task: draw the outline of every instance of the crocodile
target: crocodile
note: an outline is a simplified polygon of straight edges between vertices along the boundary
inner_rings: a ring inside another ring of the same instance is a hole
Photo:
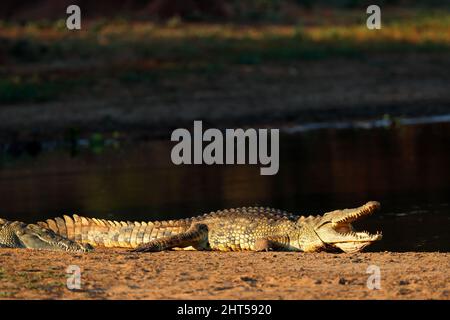
[[[371,234],[365,231],[361,232],[355,231],[351,223],[376,211],[381,205],[375,201],[371,201],[357,208],[331,211],[321,215],[304,217],[271,208],[259,207],[245,207],[218,211],[191,218],[175,220],[146,222],[116,221],[84,217],[76,215],[59,217],[28,225],[21,222],[11,222],[0,219],[0,247],[19,247],[84,252],[90,251],[95,247],[120,248],[128,248],[135,252],[150,252],[170,250],[263,251],[273,250],[310,252],[327,251],[357,252],[383,237],[381,233]]]
[[[4,219],[0,219],[0,248],[19,248],[42,249],[79,252],[86,252],[92,250],[91,246],[76,242],[58,234],[48,228],[40,226],[36,224],[28,224],[18,221],[9,221]]]

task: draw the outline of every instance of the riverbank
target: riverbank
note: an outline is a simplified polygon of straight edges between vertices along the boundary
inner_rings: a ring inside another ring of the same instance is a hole
[[[450,254],[435,252],[415,252],[397,253],[391,252],[344,254],[317,253],[307,254],[278,252],[260,253],[243,252],[231,253],[201,252],[167,252],[147,254],[137,254],[119,250],[100,249],[90,254],[79,254],[13,249],[0,249],[0,297],[4,299],[446,299],[450,299],[450,285],[447,272],[450,266]],[[81,270],[81,289],[72,291],[66,288],[66,268],[70,265],[78,265]],[[366,284],[370,274],[366,273],[370,264],[380,267],[380,290],[369,290]]]
[[[358,59],[336,58],[317,61],[299,61],[288,64],[274,64],[254,66],[236,66],[213,75],[191,74],[166,79],[155,86],[142,83],[127,86],[113,81],[97,90],[94,95],[85,92],[69,93],[58,101],[26,104],[3,105],[0,109],[1,138],[7,141],[13,136],[28,136],[32,134],[45,139],[63,137],[70,129],[82,135],[101,132],[143,133],[147,136],[167,135],[176,127],[191,127],[194,120],[202,120],[207,125],[216,127],[263,126],[267,125],[276,127],[281,123],[299,124],[308,122],[354,120],[380,118],[386,115],[394,117],[448,114],[450,109],[450,75],[445,71],[450,69],[450,60],[447,54],[427,53],[375,55]]]

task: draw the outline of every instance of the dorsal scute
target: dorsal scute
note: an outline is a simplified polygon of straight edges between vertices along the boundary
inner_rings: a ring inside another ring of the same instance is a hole
[[[247,216],[262,217],[275,220],[286,219],[292,220],[298,217],[294,215],[285,211],[268,207],[237,207],[239,208],[234,208],[215,211],[192,218],[195,222],[196,221],[206,218],[218,218],[226,216],[232,217]]]
[[[322,218],[322,216],[318,215],[312,216],[314,215],[310,215],[308,216],[302,216],[298,217],[298,220],[299,222],[308,223],[316,222],[317,220]]]

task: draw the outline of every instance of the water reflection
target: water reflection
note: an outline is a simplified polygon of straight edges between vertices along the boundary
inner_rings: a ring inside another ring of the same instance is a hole
[[[375,250],[431,250],[450,251],[450,216],[449,212],[450,170],[450,123],[434,123],[392,128],[358,129],[326,129],[282,135],[280,139],[280,172],[275,176],[259,176],[259,166],[236,165],[232,166],[174,166],[170,160],[170,151],[173,144],[167,139],[143,142],[114,150],[109,148],[99,155],[83,149],[75,158],[63,150],[44,152],[35,158],[18,159],[13,162],[2,162],[0,173],[1,217],[30,221],[58,215],[75,213],[98,217],[144,220],[184,217],[217,209],[238,206],[261,205],[281,208],[301,214],[314,214],[337,208],[357,206],[369,200],[378,200],[383,204],[382,212],[360,223],[359,228],[366,228],[371,231],[384,230],[384,240],[370,249]]]

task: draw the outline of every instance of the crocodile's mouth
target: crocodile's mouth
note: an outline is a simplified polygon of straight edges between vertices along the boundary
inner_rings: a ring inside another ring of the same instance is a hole
[[[324,215],[324,219],[316,229],[316,232],[323,242],[327,244],[340,249],[345,252],[354,252],[359,251],[368,245],[383,238],[381,232],[377,232],[374,234],[367,231],[355,231],[351,223],[373,213],[381,206],[377,201],[371,201],[358,208],[352,209],[337,210]]]
[[[379,231],[374,234],[367,231],[355,231],[350,223],[346,225],[341,225],[334,228],[337,234],[335,241],[328,243],[346,252],[355,252],[360,251],[367,246],[376,241],[381,240],[382,235]]]

